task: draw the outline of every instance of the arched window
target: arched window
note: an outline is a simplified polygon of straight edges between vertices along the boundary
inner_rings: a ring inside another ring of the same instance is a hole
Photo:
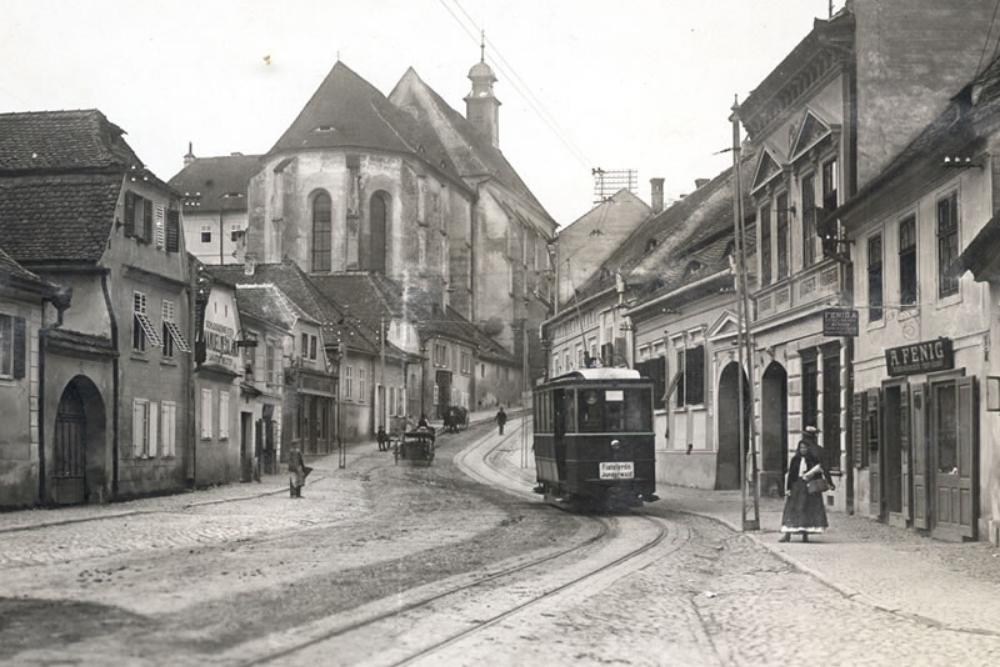
[[[322,192],[313,197],[312,208],[312,271],[329,271],[331,267],[332,233],[332,211],[331,200],[328,194]]]
[[[385,273],[386,268],[386,255],[388,214],[387,195],[382,192],[377,192],[371,197],[369,206],[370,254],[369,270]]]

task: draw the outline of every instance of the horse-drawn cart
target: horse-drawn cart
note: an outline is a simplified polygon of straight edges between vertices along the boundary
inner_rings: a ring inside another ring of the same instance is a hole
[[[400,459],[415,462],[422,462],[426,465],[430,465],[434,458],[435,452],[435,431],[429,427],[422,427],[412,431],[405,432],[401,440],[394,447],[394,460],[397,465]]]

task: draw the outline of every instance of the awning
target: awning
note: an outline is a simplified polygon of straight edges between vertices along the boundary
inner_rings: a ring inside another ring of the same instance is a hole
[[[981,229],[955,261],[953,265],[957,276],[967,271],[971,271],[977,281],[1000,280],[1000,214],[993,216]]]

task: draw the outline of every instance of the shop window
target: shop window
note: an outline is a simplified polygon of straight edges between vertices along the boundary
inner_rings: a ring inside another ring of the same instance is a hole
[[[813,174],[801,179],[802,225],[802,243],[803,267],[807,268],[815,262],[816,234],[815,178]]]
[[[772,276],[771,228],[770,202],[759,210],[760,230],[761,283],[762,286],[770,285]]]
[[[910,216],[899,223],[899,270],[900,292],[900,306],[906,306],[915,305],[917,301],[917,265],[915,216]]]
[[[780,280],[788,276],[788,265],[789,261],[788,254],[789,237],[788,214],[788,197],[786,192],[777,197],[776,205],[776,209],[777,258],[777,279]]]
[[[818,370],[817,358],[813,356],[803,358],[802,365],[802,427],[810,425],[817,426],[818,398],[817,386]]]
[[[868,238],[867,248],[868,298],[868,321],[880,321],[883,317],[883,276],[882,253],[882,238],[880,234]]]
[[[945,297],[958,293],[959,277],[953,266],[958,254],[958,218],[957,193],[952,193],[937,202],[938,271],[939,297]]]

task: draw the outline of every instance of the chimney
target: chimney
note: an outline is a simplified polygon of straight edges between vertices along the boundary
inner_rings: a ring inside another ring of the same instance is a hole
[[[711,179],[705,178],[696,178],[695,183],[696,189],[700,188],[709,183]]]
[[[189,148],[187,154],[183,158],[183,162],[185,166],[189,165],[195,160],[195,156],[193,153],[193,142],[189,142]]]
[[[664,178],[650,178],[651,190],[651,208],[654,214],[662,212],[664,204],[664,192],[663,188],[664,182]]]

